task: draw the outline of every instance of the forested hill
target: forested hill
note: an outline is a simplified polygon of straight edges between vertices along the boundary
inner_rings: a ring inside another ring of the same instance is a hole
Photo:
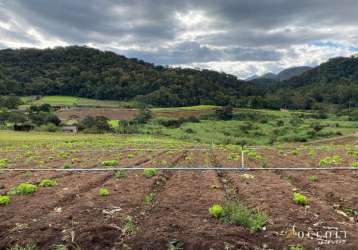
[[[231,75],[214,71],[190,69],[172,68],[158,66],[136,59],[130,59],[111,52],[106,52],[86,47],[72,46],[41,50],[37,49],[0,50],[0,95],[67,95],[100,99],[123,100],[132,100],[156,106],[184,106],[204,104],[243,106],[257,108],[278,108],[282,107],[303,108],[312,108],[317,102],[326,105],[326,103],[339,104],[345,106],[358,103],[358,69],[358,58],[341,58],[333,59],[328,62],[301,75],[282,82],[271,82],[266,84],[242,81]]]
[[[315,103],[334,104],[338,104],[344,106],[353,106],[358,107],[358,56],[353,56],[351,57],[343,57],[333,58],[317,67],[305,72],[299,76],[293,77],[280,83],[272,84],[275,94],[284,93],[289,96],[292,96],[293,92],[298,93],[305,98],[300,100],[302,106],[311,106]]]
[[[68,95],[100,99],[125,100],[136,99],[156,106],[181,106],[201,104],[219,104],[224,105],[235,100],[239,97],[249,96],[253,93],[259,93],[251,84],[237,80],[234,76],[214,71],[172,68],[157,66],[135,59],[129,59],[111,52],[103,52],[92,48],[72,46],[70,47],[40,50],[36,49],[4,50],[0,51],[0,94],[33,95]]]

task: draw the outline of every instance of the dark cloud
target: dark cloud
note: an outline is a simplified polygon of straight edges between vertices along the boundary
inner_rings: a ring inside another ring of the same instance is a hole
[[[311,48],[303,47],[307,45],[319,47],[317,41],[331,41],[347,47],[344,52],[341,47],[331,48],[332,54],[326,47],[319,52],[315,51],[317,57],[315,61],[320,61],[332,55],[349,53],[353,45],[358,43],[358,2],[354,0],[302,0],[298,1],[282,0],[171,0],[60,0],[56,1],[42,0],[0,0],[0,46],[5,47],[31,46],[42,47],[67,44],[88,44],[103,49],[107,49],[160,64],[187,64],[203,63],[231,61],[246,64],[246,68],[255,73],[264,67],[268,70],[285,67],[288,55],[296,56],[297,64],[306,64],[313,63],[305,57],[311,57]],[[262,64],[255,67],[247,62],[256,62]],[[272,62],[270,68],[268,62]],[[237,69],[231,71],[237,73]]]

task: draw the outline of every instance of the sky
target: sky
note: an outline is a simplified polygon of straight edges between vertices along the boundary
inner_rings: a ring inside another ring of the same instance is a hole
[[[286,68],[297,66],[315,66],[333,57],[358,54],[358,0],[352,0],[181,0],[0,0],[0,49],[30,47],[42,48],[73,45],[85,45],[103,50],[107,50],[130,57],[135,57],[152,63],[172,66],[189,67],[222,71],[244,79],[253,75],[259,75],[269,72],[276,73]]]

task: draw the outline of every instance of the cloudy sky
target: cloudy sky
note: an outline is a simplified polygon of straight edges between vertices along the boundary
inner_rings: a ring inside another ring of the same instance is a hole
[[[0,48],[36,47],[41,48],[71,45],[86,45],[105,50],[110,50],[129,57],[136,57],[152,63],[186,67],[207,68],[234,74],[241,78],[245,78],[255,74],[262,74],[269,71],[276,72],[288,67],[303,65],[316,65],[331,57],[358,54],[358,0],[203,0],[0,0]]]

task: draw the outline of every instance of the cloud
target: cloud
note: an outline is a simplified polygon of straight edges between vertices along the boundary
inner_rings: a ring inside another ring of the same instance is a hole
[[[171,0],[63,0],[59,1],[37,0],[1,0],[0,5],[0,48],[11,47],[36,47],[40,48],[76,44],[85,44],[101,49],[111,50],[132,57],[136,57],[153,63],[215,69],[234,74],[240,77],[271,71],[276,72],[288,67],[299,65],[316,65],[330,57],[357,54],[358,30],[358,2],[354,0],[304,0],[298,1],[276,0],[222,0]]]

